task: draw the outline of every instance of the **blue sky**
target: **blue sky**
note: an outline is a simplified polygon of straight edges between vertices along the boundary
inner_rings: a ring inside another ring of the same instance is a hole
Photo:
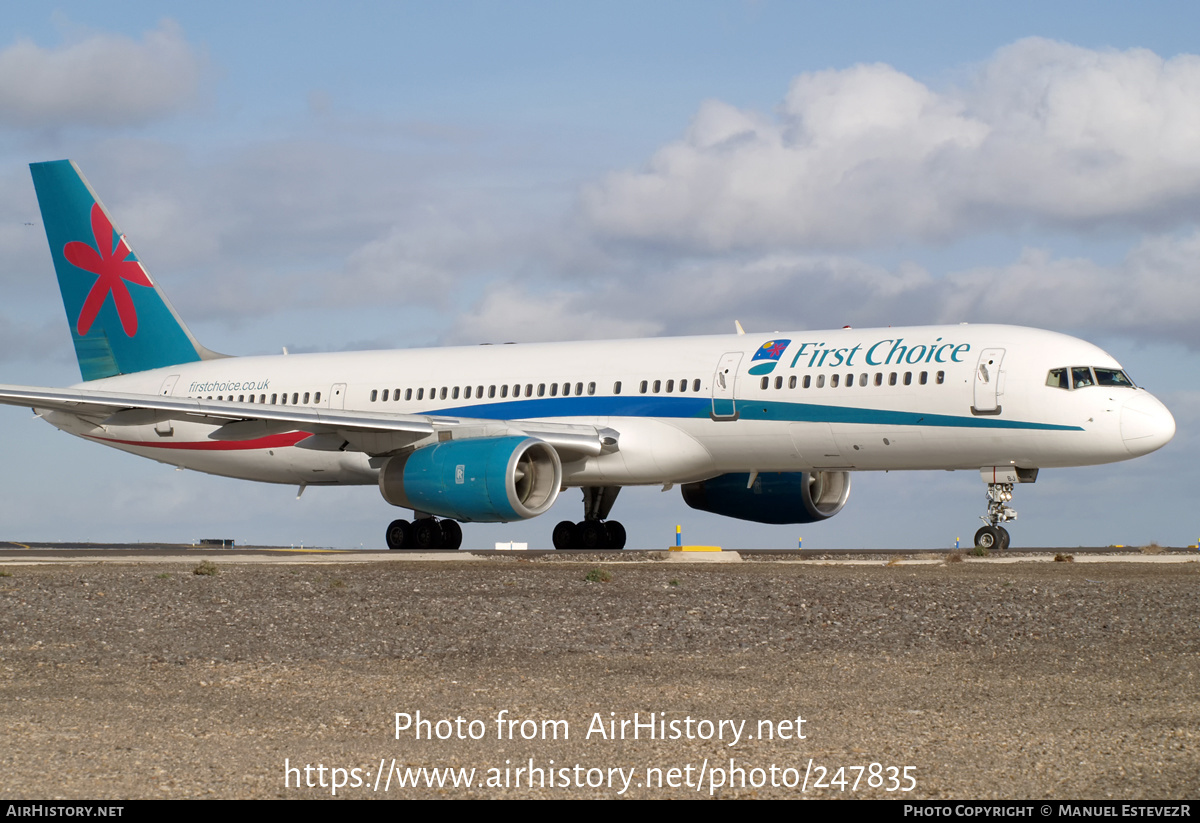
[[[469,343],[726,332],[737,318],[749,330],[953,322],[1009,322],[1064,330],[1104,346],[1175,412],[1179,433],[1162,452],[1121,465],[1044,473],[1036,485],[1017,489],[1014,544],[1194,543],[1200,533],[1190,490],[1197,488],[1200,279],[1200,47],[1192,4],[1016,3],[346,3],[162,4],[114,2],[8,8],[0,32],[0,361],[3,383],[66,385],[79,379],[39,224],[27,163],[66,156],[77,161],[197,336],[212,349],[237,354]],[[205,477],[93,447],[7,408],[0,520],[11,539],[184,540],[213,535],[284,544],[379,545],[391,510],[372,488],[294,490]],[[679,522],[689,539],[734,547],[781,546],[930,546],[972,536],[984,507],[982,482],[962,473],[857,474],[848,507],[832,521],[802,528],[749,526],[687,510],[676,491],[626,489],[614,510],[636,545],[668,545]],[[578,491],[567,491],[550,514],[523,524],[468,527],[466,546],[511,539],[547,546],[554,521],[579,518]]]

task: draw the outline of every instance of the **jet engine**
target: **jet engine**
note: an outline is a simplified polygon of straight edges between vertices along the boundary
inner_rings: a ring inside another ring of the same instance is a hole
[[[684,501],[692,508],[738,519],[771,524],[811,523],[827,519],[838,513],[846,503],[850,487],[850,473],[843,471],[815,471],[817,472],[759,473],[750,485],[750,474],[726,474],[704,481],[682,485]]]
[[[466,522],[506,522],[530,518],[544,513],[556,500],[562,481],[561,462],[555,449],[544,441],[524,435],[443,442],[391,457],[379,473],[380,491],[387,503],[419,512]]]

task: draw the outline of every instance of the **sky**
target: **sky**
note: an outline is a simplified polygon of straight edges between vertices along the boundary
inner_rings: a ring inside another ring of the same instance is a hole
[[[1174,412],[1178,434],[1162,451],[1124,464],[1050,471],[1016,490],[1013,546],[1196,544],[1200,531],[1193,490],[1200,487],[1200,277],[1200,12],[1190,3],[525,2],[64,3],[6,8],[0,39],[0,383],[59,386],[80,380],[27,167],[31,161],[75,159],[200,342],[221,353],[244,354],[727,333],[738,320],[749,332],[961,322],[1000,322],[1054,329],[1100,344]],[[186,472],[83,442],[33,419],[28,410],[0,408],[7,471],[0,478],[0,540],[185,541],[214,536],[265,544],[379,548],[393,510],[372,487],[296,490]],[[766,527],[691,511],[676,490],[624,489],[614,510],[635,547],[667,547],[682,524],[686,542],[758,548],[927,548],[971,540],[985,507],[985,487],[975,472],[856,473],[846,509],[819,525]],[[581,519],[580,492],[568,489],[548,514],[519,524],[466,526],[464,547],[512,540],[548,548],[554,522]]]

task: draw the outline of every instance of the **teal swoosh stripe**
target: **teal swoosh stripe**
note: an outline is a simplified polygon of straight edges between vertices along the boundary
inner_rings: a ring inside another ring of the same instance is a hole
[[[711,397],[674,397],[658,395],[634,395],[630,396],[593,396],[523,399],[506,402],[456,406],[418,412],[426,414],[456,415],[486,419],[511,420],[552,417],[637,417],[679,419],[708,417],[712,407]],[[988,417],[977,417],[849,407],[845,406],[738,399],[735,403],[741,420],[842,423],[850,424],[1012,430],[1083,431],[1083,427]]]

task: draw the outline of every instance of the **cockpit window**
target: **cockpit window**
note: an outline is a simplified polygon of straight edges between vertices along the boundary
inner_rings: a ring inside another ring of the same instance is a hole
[[[1104,386],[1113,386],[1135,388],[1134,384],[1123,370],[1095,367],[1094,372],[1096,377],[1097,385]]]
[[[1095,367],[1063,367],[1049,370],[1047,375],[1046,386],[1064,389],[1077,389],[1095,386],[1135,388],[1137,387],[1123,370],[1119,369]]]
[[[1075,388],[1080,388],[1094,385],[1095,383],[1091,373],[1091,369],[1087,367],[1072,367],[1071,371],[1072,375],[1072,381]]]

